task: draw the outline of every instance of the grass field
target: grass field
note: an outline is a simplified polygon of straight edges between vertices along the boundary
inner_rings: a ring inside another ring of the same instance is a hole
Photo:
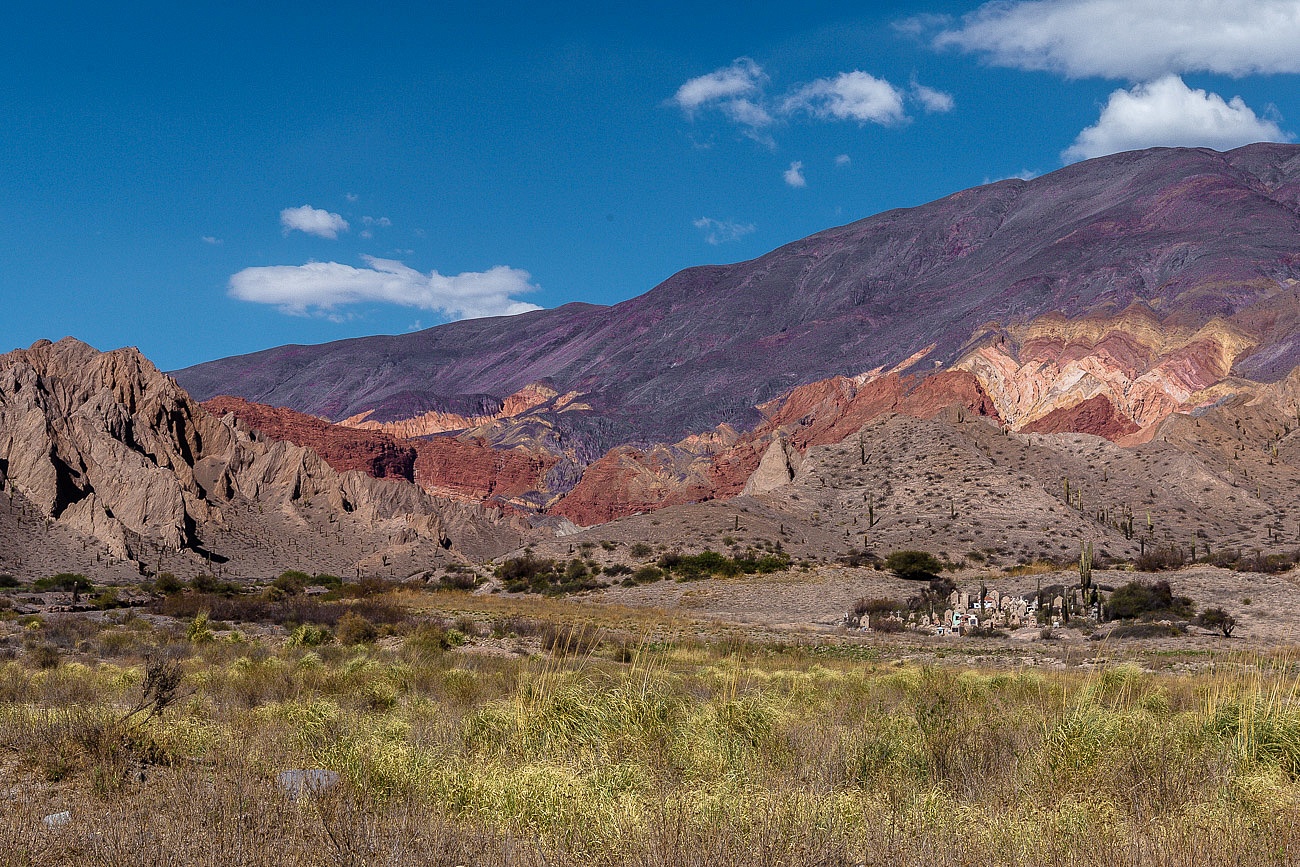
[[[1153,673],[1136,661],[1089,670],[908,664],[879,651],[821,652],[816,646],[694,638],[646,613],[615,612],[620,637],[593,631],[588,608],[557,600],[525,617],[504,599],[497,619],[403,623],[375,641],[348,646],[300,630],[295,640],[242,638],[138,618],[78,632],[74,651],[46,660],[29,653],[0,664],[0,858],[5,864],[526,865],[1277,864],[1300,862],[1300,707],[1296,696],[1300,660],[1287,652],[1199,657],[1196,673]],[[295,801],[277,786],[276,773],[293,767],[337,770],[339,785]],[[31,635],[73,628],[51,622],[28,628]],[[49,828],[42,817],[67,810],[70,821]],[[183,676],[172,692],[158,677],[170,670]]]

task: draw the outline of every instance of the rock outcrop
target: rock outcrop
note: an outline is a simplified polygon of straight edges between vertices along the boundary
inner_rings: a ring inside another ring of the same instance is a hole
[[[761,459],[757,468],[747,481],[742,491],[742,495],[754,495],[768,493],[789,484],[794,479],[804,457],[783,438],[779,436],[773,440]]]
[[[353,428],[282,408],[270,407],[223,395],[202,404],[214,414],[232,413],[245,424],[275,440],[284,440],[314,449],[336,471],[356,470],[377,478],[397,478],[417,483],[429,493],[468,502],[493,501],[504,503],[545,490],[547,473],[561,459],[553,454],[525,449],[492,449],[475,437],[454,438],[402,439],[376,428]]]
[[[219,396],[203,403],[203,407],[218,417],[231,413],[250,428],[259,431],[276,440],[285,440],[313,449],[337,472],[356,470],[377,478],[415,480],[416,448],[384,433],[350,428],[285,408],[272,407],[229,396]]]
[[[0,355],[0,458],[9,492],[40,517],[103,547],[108,557],[145,564],[169,556],[206,563],[244,560],[261,564],[280,547],[301,550],[337,569],[392,550],[434,562],[449,550],[477,558],[514,547],[526,526],[493,512],[436,499],[407,481],[379,480],[360,472],[336,472],[313,450],[289,442],[262,441],[230,413],[221,418],[205,410],[133,348],[102,353],[70,338]],[[308,547],[303,539],[323,537]]]

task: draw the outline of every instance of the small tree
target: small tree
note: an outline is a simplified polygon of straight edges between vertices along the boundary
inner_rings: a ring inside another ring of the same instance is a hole
[[[898,577],[906,580],[927,581],[933,581],[937,579],[942,568],[942,564],[930,553],[922,551],[906,550],[891,553],[886,559],[885,566]]]
[[[1236,625],[1236,621],[1234,617],[1221,608],[1215,607],[1206,609],[1199,614],[1195,621],[1197,625],[1203,628],[1220,631],[1224,637],[1230,637]]]

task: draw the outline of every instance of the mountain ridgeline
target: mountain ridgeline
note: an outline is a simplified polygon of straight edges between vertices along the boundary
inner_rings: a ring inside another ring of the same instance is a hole
[[[1017,362],[1025,346],[1064,341],[1061,358],[1091,352],[1115,319],[1125,347],[1108,353],[1135,380],[1210,325],[1217,374],[1269,381],[1283,378],[1300,360],[1297,288],[1300,264],[1300,146],[1260,143],[1223,154],[1205,149],[1155,149],[1090,160],[1029,181],[1010,180],[966,190],[920,207],[891,211],[794,242],[750,262],[686,269],[638,298],[609,307],[575,304],[513,317],[462,321],[407,335],[360,338],[315,346],[285,346],[176,371],[177,380],[201,401],[225,393],[338,421],[401,422],[443,412],[474,419],[500,415],[505,400],[536,382],[551,388],[555,396],[530,408],[527,418],[561,434],[582,464],[622,443],[672,442],[723,423],[746,429],[761,421],[756,406],[816,380],[900,366],[906,374],[959,367],[982,348],[998,345]],[[1055,407],[1024,407],[1007,422],[1028,424]],[[974,371],[986,388],[1006,386]],[[563,397],[583,408],[564,412]]]

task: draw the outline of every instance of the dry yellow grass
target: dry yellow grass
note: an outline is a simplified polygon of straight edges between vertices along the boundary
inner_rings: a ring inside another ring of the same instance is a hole
[[[143,726],[113,727],[138,695],[144,672],[134,654],[37,670],[17,661],[0,664],[0,782],[12,801],[0,821],[0,849],[7,864],[461,864],[496,865],[911,864],[1293,864],[1300,858],[1300,661],[1291,653],[1221,655],[1194,674],[1157,673],[1129,662],[1092,670],[1039,671],[860,660],[807,647],[690,640],[570,647],[571,653],[510,658],[444,652],[414,631],[401,646],[308,647],[224,640],[182,644],[139,623],[110,628],[87,645],[122,649],[127,631],[139,650],[165,644],[186,673],[181,700]],[[278,770],[323,767],[342,775],[338,788],[295,802],[276,787]],[[432,604],[441,611],[497,618],[517,616],[522,600],[447,596]],[[541,601],[526,612],[580,628],[595,611],[568,601]],[[68,824],[46,828],[42,815],[69,810]],[[623,627],[646,626],[646,611],[628,610]]]

